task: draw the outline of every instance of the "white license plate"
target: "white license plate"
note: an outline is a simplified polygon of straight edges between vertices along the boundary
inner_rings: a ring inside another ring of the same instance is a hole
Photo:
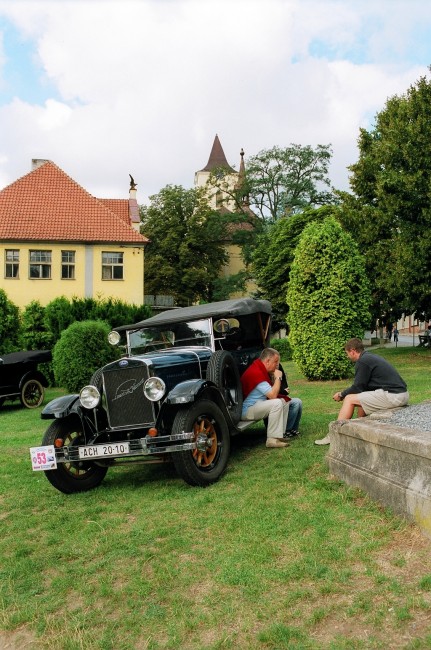
[[[122,443],[111,443],[82,447],[79,448],[79,458],[83,460],[121,455],[129,453],[129,442],[124,442]]]

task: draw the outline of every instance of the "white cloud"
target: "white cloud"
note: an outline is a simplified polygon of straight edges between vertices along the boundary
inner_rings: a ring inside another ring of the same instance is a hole
[[[241,146],[248,156],[274,145],[332,143],[334,151],[332,170],[334,184],[347,187],[347,166],[356,160],[356,142],[360,126],[369,126],[369,121],[391,95],[404,92],[426,69],[428,62],[408,59],[413,40],[412,29],[431,22],[431,10],[414,0],[396,1],[373,2],[304,0],[81,0],[63,2],[31,0],[0,2],[0,16],[7,17],[26,38],[34,40],[39,64],[58,91],[57,97],[47,97],[43,105],[31,105],[18,97],[0,108],[0,185],[10,182],[30,170],[31,157],[50,158],[95,196],[127,197],[129,171],[137,181],[139,202],[169,183],[191,187],[195,172],[206,164],[214,136],[218,132],[228,160],[238,167]],[[430,53],[429,46],[417,44],[415,51]],[[387,52],[400,56],[392,65],[388,59]]]

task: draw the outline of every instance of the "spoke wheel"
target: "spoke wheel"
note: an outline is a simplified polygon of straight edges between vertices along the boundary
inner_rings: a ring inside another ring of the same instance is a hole
[[[30,409],[39,407],[42,403],[44,398],[44,389],[42,385],[38,380],[34,379],[30,379],[24,383],[21,391],[20,400],[22,405]]]
[[[197,448],[191,451],[173,453],[172,458],[178,474],[190,485],[205,487],[218,480],[226,468],[230,452],[230,436],[228,428],[221,411],[214,403],[207,400],[201,400],[192,405],[189,409],[178,412],[173,422],[172,435],[184,432],[193,432],[193,439],[197,444]]]
[[[46,477],[52,485],[60,491],[67,494],[89,490],[98,486],[104,478],[109,468],[100,466],[91,461],[77,461],[79,462],[59,463],[56,470],[49,470],[45,472]],[[69,447],[85,444],[85,439],[82,431],[80,422],[76,417],[63,420],[55,420],[46,431],[41,445],[55,445],[55,440],[63,440],[63,446]]]

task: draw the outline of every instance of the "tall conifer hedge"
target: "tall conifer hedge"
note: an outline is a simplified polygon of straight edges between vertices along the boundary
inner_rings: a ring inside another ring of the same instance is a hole
[[[371,301],[370,291],[365,271],[364,261],[352,236],[343,230],[338,221],[333,217],[329,217],[322,222],[312,222],[305,228],[297,247],[291,269],[287,300],[289,307],[290,340],[293,345],[293,359],[307,378],[311,380],[326,380],[344,378],[351,374],[352,365],[344,353],[344,342],[353,337],[362,338],[370,319],[369,308]]]

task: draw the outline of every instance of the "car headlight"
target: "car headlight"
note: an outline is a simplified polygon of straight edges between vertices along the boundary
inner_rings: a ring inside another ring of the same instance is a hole
[[[80,393],[80,402],[83,407],[89,409],[95,408],[100,402],[101,396],[98,390],[95,386],[89,385],[83,388]]]
[[[119,332],[115,331],[110,331],[108,335],[108,341],[111,345],[115,346],[116,344],[117,346],[120,341],[120,337],[121,339]]]
[[[166,386],[163,380],[157,377],[151,377],[146,380],[143,389],[145,396],[151,401],[157,401],[161,399],[165,393]]]

